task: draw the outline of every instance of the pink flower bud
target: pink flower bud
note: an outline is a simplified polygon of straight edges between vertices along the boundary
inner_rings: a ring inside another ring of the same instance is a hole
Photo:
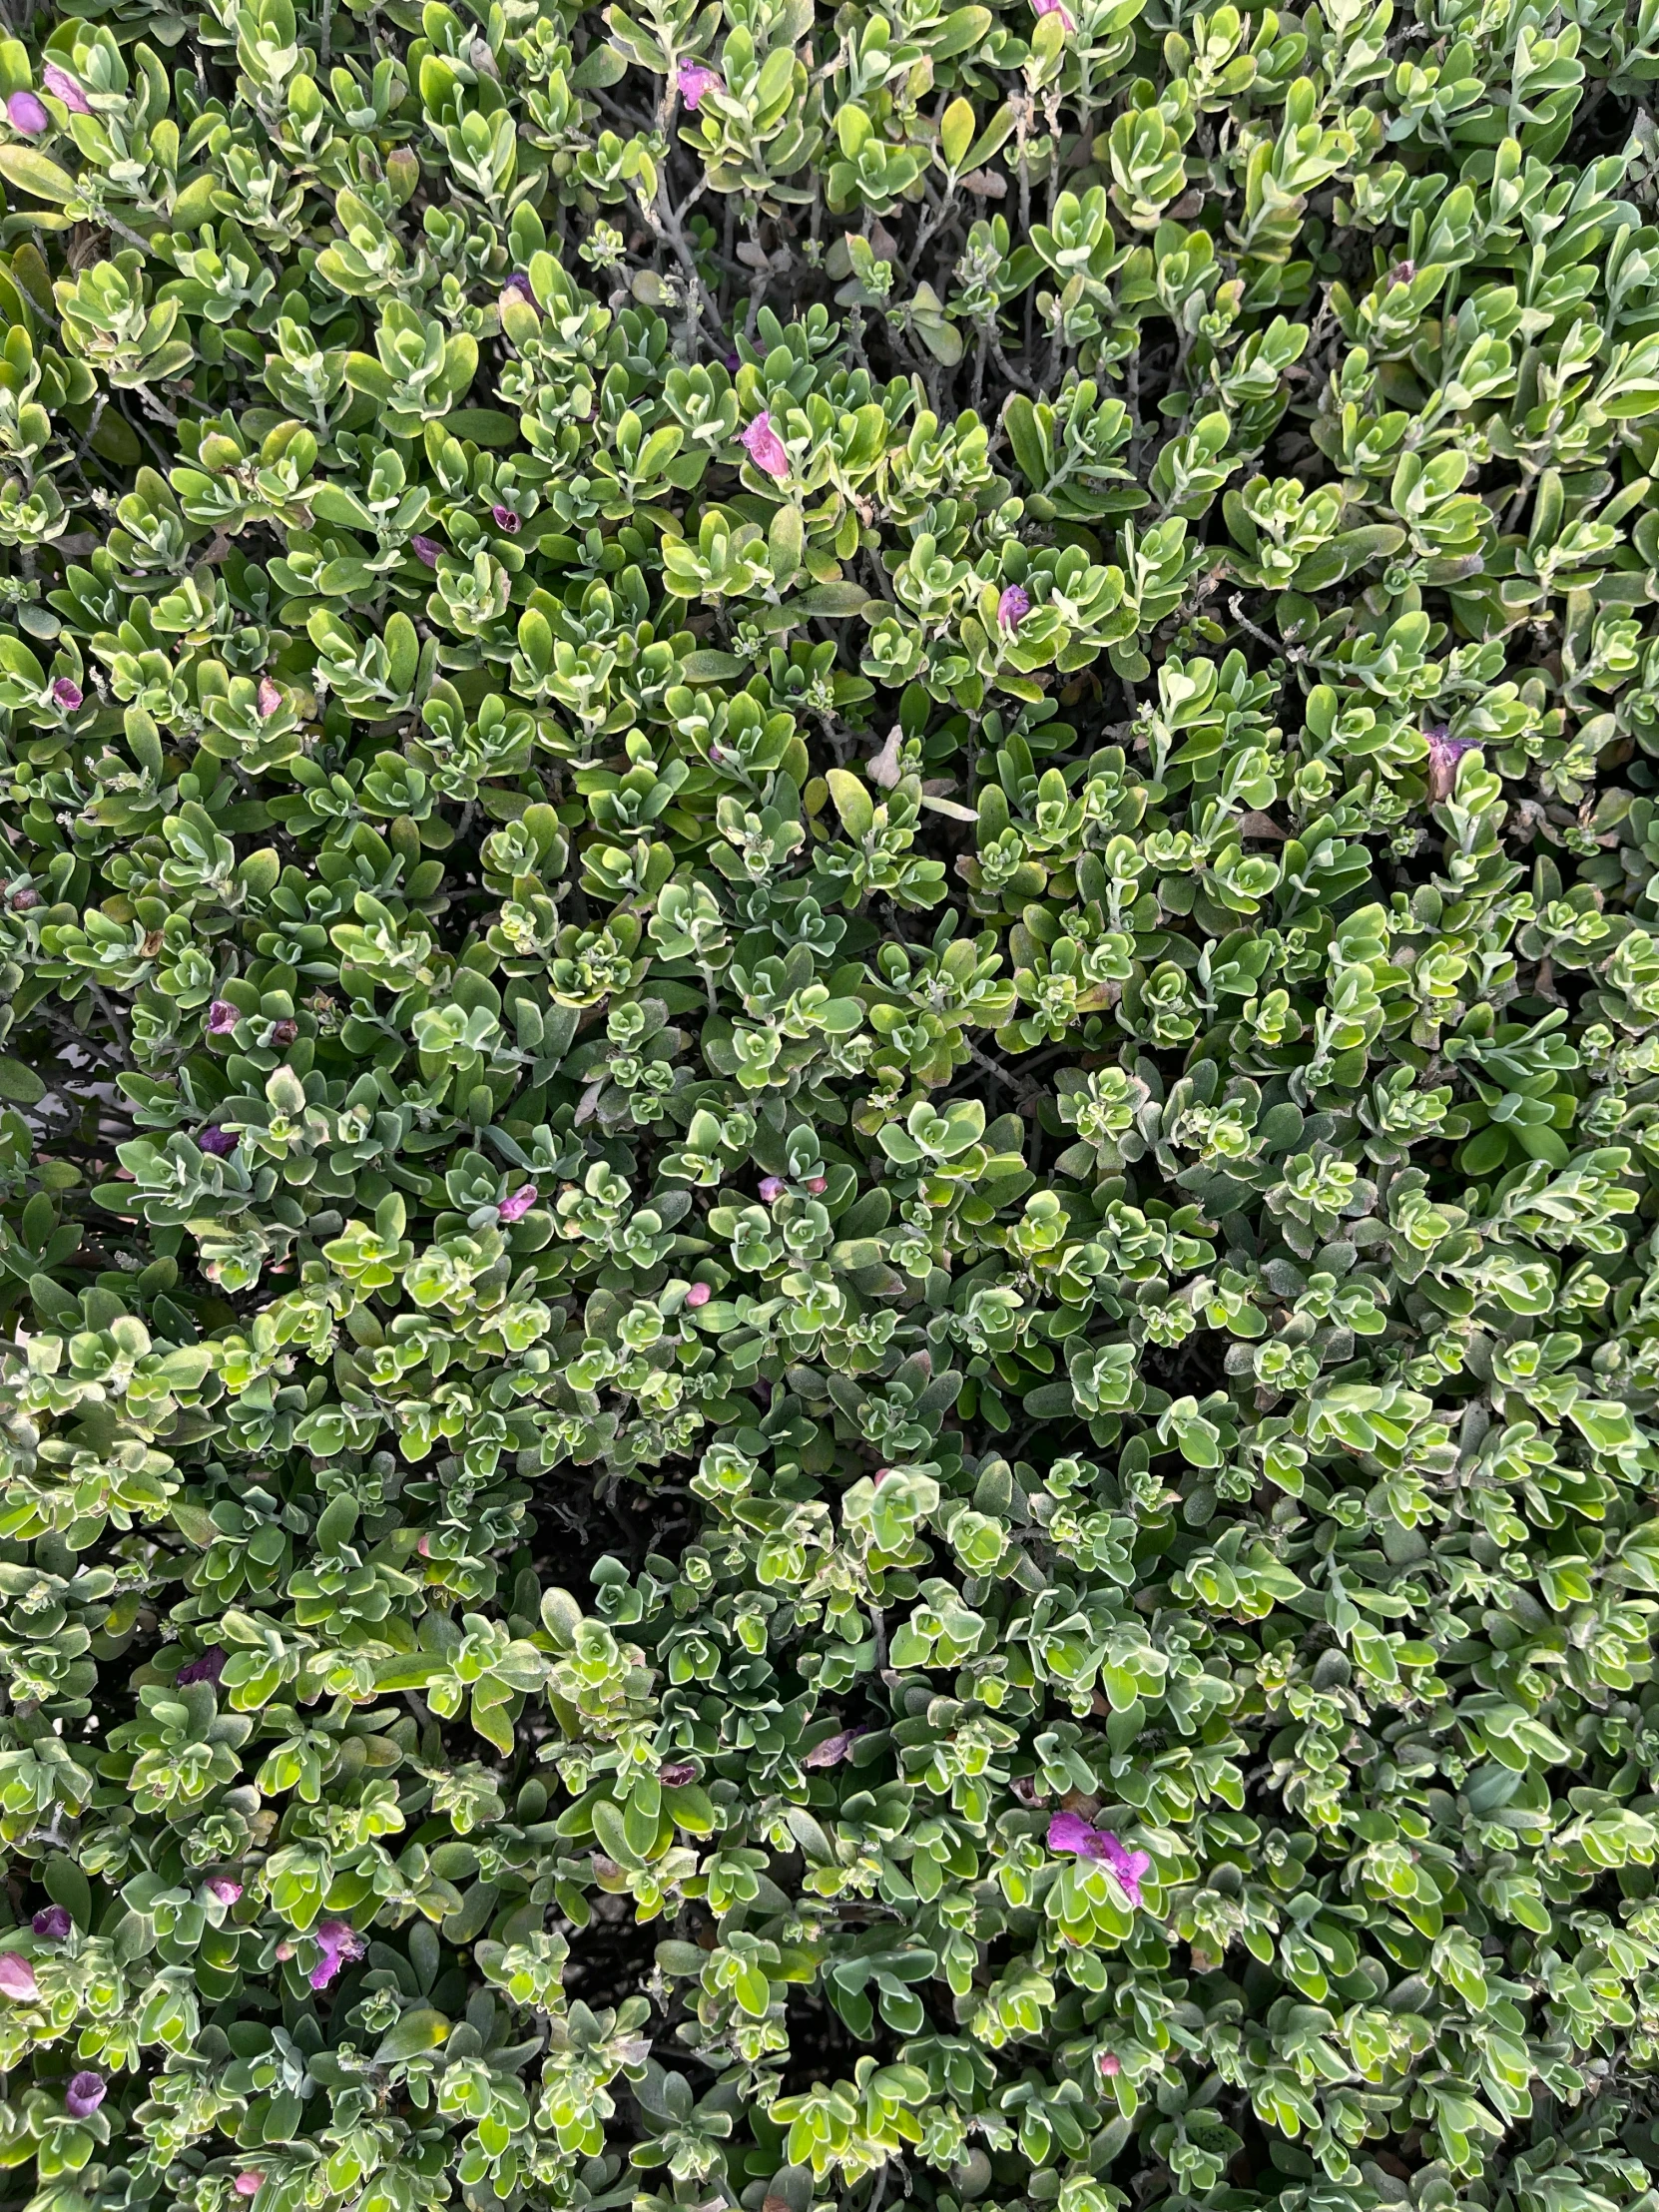
[[[1104,2051],[1097,2055],[1097,2066],[1101,2076],[1114,2077],[1121,2073],[1121,2060],[1114,2052]]]
[[[11,127],[25,136],[39,136],[50,128],[51,120],[43,104],[33,92],[21,90],[10,95],[5,106]]]
[[[258,689],[258,708],[262,720],[269,720],[280,710],[282,703],[282,695],[275,683],[267,676],[262,676]]]
[[[80,709],[84,701],[83,688],[67,677],[59,677],[53,682],[52,695],[55,703],[66,712],[73,713]]]
[[[235,1904],[244,1895],[244,1886],[229,1877],[217,1876],[208,1880],[207,1889],[217,1902],[227,1907]]]
[[[685,1299],[686,1306],[693,1309],[699,1309],[709,1303],[713,1295],[712,1287],[705,1283],[695,1282],[688,1289]]]
[[[276,1947],[275,1955],[277,1960],[285,1962],[292,1959],[295,1954],[295,1946],[290,1940],[283,1938],[278,1941]]]
[[[539,1196],[538,1188],[533,1184],[526,1184],[500,1202],[497,1208],[498,1220],[503,1223],[516,1223],[535,1205]]]
[[[37,1984],[34,1969],[29,1960],[20,1953],[9,1951],[0,1954],[0,1992],[11,1998],[25,1999],[37,1995]]]
[[[250,2198],[256,2195],[264,2184],[266,2177],[262,2171],[251,2169],[239,2173],[236,2177],[233,2185],[237,2194],[246,2198]]]
[[[71,113],[91,114],[91,108],[82,88],[76,79],[55,62],[47,61],[43,70],[44,89],[63,104]]]
[[[1033,11],[1039,18],[1052,13],[1058,15],[1067,34],[1073,34],[1076,28],[1074,20],[1061,0],[1031,0]]]
[[[724,82],[718,72],[704,65],[693,62],[680,62],[678,70],[678,89],[688,108],[695,111],[704,95],[711,90],[725,91]]]
[[[760,1182],[759,1195],[762,1202],[770,1206],[778,1201],[785,1193],[787,1186],[783,1178],[775,1176],[767,1176]]]
[[[740,441],[757,467],[782,482],[790,474],[790,461],[784,444],[772,425],[769,411],[762,411],[742,434]]]
[[[805,1187],[809,1194],[816,1196],[822,1195],[827,1189],[829,1183],[825,1176],[814,1176],[807,1180]]]

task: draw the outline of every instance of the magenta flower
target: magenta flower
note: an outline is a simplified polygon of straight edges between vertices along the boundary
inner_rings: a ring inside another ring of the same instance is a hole
[[[740,441],[757,467],[781,481],[789,476],[790,461],[782,441],[772,426],[770,412],[763,410],[742,434]]]
[[[1472,741],[1451,740],[1445,727],[1435,727],[1423,732],[1427,743],[1427,795],[1431,804],[1437,804],[1449,798],[1455,786],[1458,763],[1465,754],[1475,749]]]
[[[219,1904],[228,1907],[238,1902],[244,1893],[244,1886],[229,1877],[217,1876],[210,1879],[206,1885],[209,1892]]]
[[[658,1770],[658,1780],[664,1787],[682,1788],[696,1781],[698,1770],[696,1764],[690,1760],[666,1764]]]
[[[1004,630],[1017,631],[1020,623],[1030,611],[1031,603],[1029,595],[1023,586],[1016,584],[1004,589],[999,598],[997,611],[999,624]]]
[[[412,536],[409,542],[410,549],[421,562],[429,568],[435,568],[441,551],[439,544],[427,536],[417,534]]]
[[[16,1952],[8,1951],[0,1954],[0,1991],[9,1997],[20,1999],[31,1998],[37,1994],[37,1983],[33,1967],[27,1958]]]
[[[175,1682],[180,1686],[203,1681],[218,1685],[228,1661],[228,1653],[218,1645],[210,1647],[180,1670]]]
[[[336,1920],[321,1923],[314,1932],[314,1939],[324,1954],[308,1975],[309,1985],[317,1990],[327,1987],[337,1975],[341,1966],[362,1956],[366,1947],[363,1937],[346,1922]]]
[[[206,1029],[210,1035],[223,1035],[234,1031],[241,1017],[240,1010],[231,1002],[216,998],[210,1005]]]
[[[39,136],[51,127],[51,118],[39,98],[31,91],[21,90],[11,94],[6,103],[6,110],[10,124],[16,131],[30,137]]]
[[[1033,13],[1040,18],[1052,13],[1058,15],[1067,34],[1073,34],[1076,28],[1074,20],[1062,0],[1031,0]]]
[[[235,2178],[233,2186],[237,2194],[246,2198],[251,2198],[257,2194],[265,2182],[265,2175],[261,2170],[249,2169],[238,2174]]]
[[[759,1195],[762,1202],[770,1206],[775,1203],[784,1195],[787,1187],[785,1179],[777,1176],[768,1176],[763,1178],[759,1186]]]
[[[211,1125],[198,1133],[197,1142],[203,1152],[220,1157],[228,1157],[238,1149],[239,1136],[216,1125]]]
[[[69,1912],[60,1905],[53,1905],[34,1915],[32,1922],[33,1933],[38,1936],[53,1940],[63,1940],[69,1936],[73,1924]]]
[[[67,2085],[65,2099],[66,2109],[70,2116],[77,2119],[86,2118],[99,2108],[107,2095],[107,2085],[101,2074],[91,2069],[78,2072],[71,2077]]]
[[[705,1283],[697,1282],[690,1285],[685,1298],[685,1305],[689,1308],[696,1310],[709,1303],[713,1295],[711,1286]]]
[[[498,528],[508,535],[517,535],[522,525],[521,518],[512,510],[503,504],[497,503],[492,506],[491,514]]]
[[[282,705],[282,695],[275,683],[267,676],[262,676],[258,689],[258,708],[262,720],[269,720],[278,712]]]
[[[497,1208],[498,1221],[509,1224],[518,1222],[536,1203],[539,1196],[538,1187],[533,1184],[526,1184],[500,1202]]]
[[[718,72],[704,65],[693,62],[681,62],[678,69],[678,89],[688,108],[695,111],[704,95],[711,90],[725,91],[724,82]]]
[[[1047,1835],[1048,1850],[1056,1853],[1072,1855],[1103,1863],[1113,1875],[1132,1906],[1140,1906],[1140,1881],[1153,1868],[1150,1854],[1128,1850],[1112,1832],[1094,1828],[1079,1814],[1063,1811],[1052,1818]]]
[[[74,713],[80,709],[84,700],[83,688],[67,677],[59,677],[53,682],[52,693],[54,702],[67,713]]]
[[[82,88],[76,79],[55,62],[47,61],[43,69],[44,89],[61,102],[71,113],[91,114],[91,108]]]

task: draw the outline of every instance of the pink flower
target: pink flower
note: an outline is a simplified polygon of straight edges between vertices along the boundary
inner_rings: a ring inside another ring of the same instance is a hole
[[[344,1921],[328,1921],[320,1924],[314,1932],[314,1938],[323,1954],[308,1976],[310,1986],[317,1990],[327,1987],[337,1975],[342,1964],[362,1957],[366,1947],[363,1937]]]
[[[767,1176],[760,1182],[759,1195],[762,1202],[770,1206],[783,1196],[787,1187],[785,1179],[777,1176]]]
[[[782,441],[773,427],[769,411],[762,411],[742,434],[740,441],[757,467],[781,481],[789,476],[790,461]]]
[[[711,90],[725,91],[724,82],[718,72],[704,65],[693,62],[681,62],[678,69],[678,89],[688,108],[695,111],[704,95]]]
[[[208,1682],[218,1685],[228,1662],[228,1655],[224,1649],[216,1645],[209,1648],[181,1669],[176,1679],[178,1685],[186,1685],[198,1682]]]
[[[713,1295],[711,1286],[705,1283],[698,1282],[692,1284],[687,1291],[685,1301],[686,1306],[694,1310],[699,1309],[709,1303]]]
[[[1114,2052],[1104,2051],[1097,2055],[1097,2069],[1102,2076],[1111,2077],[1121,2073],[1121,2060]]]
[[[424,1532],[420,1537],[416,1546],[417,1554],[424,1559],[431,1559],[430,1538]]]
[[[813,1196],[822,1195],[828,1188],[828,1178],[821,1176],[808,1178],[805,1185],[806,1190]]]
[[[1437,804],[1449,798],[1455,786],[1458,764],[1463,756],[1474,749],[1472,741],[1458,741],[1450,739],[1445,728],[1439,727],[1423,732],[1427,743],[1427,795],[1430,803]]]
[[[69,1936],[73,1924],[69,1912],[60,1905],[54,1905],[34,1915],[32,1923],[33,1932],[37,1936],[52,1940],[63,1940]]]
[[[244,1886],[229,1877],[218,1876],[208,1879],[207,1889],[217,1902],[227,1907],[235,1904],[244,1895]]]
[[[504,1223],[516,1223],[535,1205],[539,1196],[538,1188],[533,1184],[527,1184],[500,1202],[497,1208],[498,1220]]]
[[[210,1005],[207,1024],[209,1035],[223,1035],[232,1032],[241,1018],[240,1010],[231,1002],[216,998]]]
[[[55,703],[67,712],[72,713],[80,709],[84,700],[83,688],[67,677],[59,677],[53,682],[52,695]]]
[[[39,99],[33,92],[21,90],[10,95],[5,106],[10,125],[21,134],[32,137],[40,135],[51,127],[51,118]]]
[[[89,2069],[75,2073],[68,2082],[65,2099],[66,2109],[70,2116],[78,2119],[88,2117],[99,2108],[107,2095],[107,2085],[102,2075]]]
[[[1074,20],[1061,0],[1031,0],[1033,13],[1040,18],[1052,13],[1058,15],[1067,34],[1073,34],[1076,28]]]
[[[492,506],[491,514],[498,528],[508,535],[517,535],[521,528],[521,518],[512,510],[503,504],[497,503]]]
[[[421,562],[429,568],[435,568],[441,551],[439,544],[429,537],[416,533],[409,541],[409,548]]]
[[[267,676],[262,676],[258,689],[258,708],[262,720],[269,720],[278,712],[282,705],[282,695],[275,683]]]
[[[20,1953],[9,1951],[0,1954],[0,1991],[10,1997],[24,1999],[37,1995],[37,1984],[34,1970],[29,1960]]]
[[[233,2184],[236,2193],[246,2198],[250,2198],[256,2195],[264,2184],[266,2177],[262,2171],[251,2169],[238,2173]]]
[[[1003,589],[998,604],[998,622],[1001,627],[1010,631],[1017,631],[1020,623],[1029,612],[1031,604],[1029,595],[1023,586],[1016,584]]]
[[[1140,1905],[1140,1882],[1153,1866],[1149,1853],[1128,1851],[1113,1832],[1096,1829],[1075,1812],[1060,1812],[1052,1818],[1047,1835],[1048,1850],[1104,1863],[1133,1907]]]
[[[61,102],[71,113],[91,114],[91,108],[82,88],[76,79],[55,62],[47,61],[43,71],[44,89]]]

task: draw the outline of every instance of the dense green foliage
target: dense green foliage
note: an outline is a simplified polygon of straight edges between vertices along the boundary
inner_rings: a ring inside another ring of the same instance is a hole
[[[1659,2041],[1659,0],[1316,0],[1303,14],[1179,1],[623,1],[93,0],[61,19],[19,0],[0,48],[0,2200],[32,2212],[420,2212],[420,2207],[983,2212],[1653,2212]]]

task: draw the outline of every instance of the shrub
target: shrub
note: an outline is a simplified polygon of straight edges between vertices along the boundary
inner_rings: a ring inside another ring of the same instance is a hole
[[[1317,0],[1303,15],[1167,0],[640,3],[95,0],[0,43],[3,834],[3,1370],[0,2157],[27,2212],[710,2208],[1284,2212],[1650,2212],[1659,2016],[1659,1717],[1650,1654],[1659,1578],[1659,314],[1654,0]]]

